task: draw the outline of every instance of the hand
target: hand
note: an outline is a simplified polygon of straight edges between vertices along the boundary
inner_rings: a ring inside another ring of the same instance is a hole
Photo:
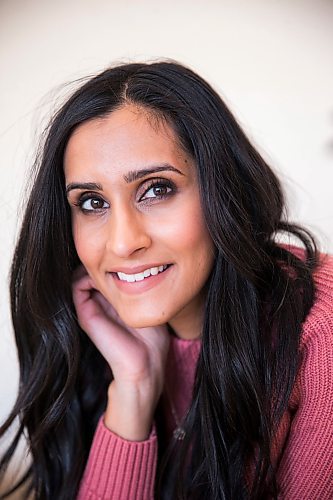
[[[136,329],[128,327],[120,318],[112,306],[97,289],[82,265],[74,274],[73,291],[73,298],[80,326],[87,334],[106,360],[112,371],[114,379],[109,387],[109,402],[106,414],[105,423],[117,433],[128,439],[146,434],[150,427],[153,414],[164,385],[164,375],[165,365],[169,344],[169,335],[166,325]],[[134,414],[134,421],[129,422]],[[120,432],[120,428],[126,430]]]

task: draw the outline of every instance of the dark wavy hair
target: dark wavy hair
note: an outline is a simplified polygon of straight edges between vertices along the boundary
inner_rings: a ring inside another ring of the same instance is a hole
[[[171,125],[181,145],[196,163],[203,214],[216,250],[215,263],[209,280],[202,334],[202,345],[197,366],[191,406],[185,418],[186,439],[174,442],[159,460],[155,495],[164,498],[254,499],[277,498],[278,486],[271,457],[272,439],[287,405],[298,368],[298,352],[302,324],[313,303],[315,290],[312,275],[317,262],[317,249],[312,237],[304,228],[288,223],[284,215],[284,199],[279,182],[270,168],[249,141],[224,103],[210,85],[191,70],[173,61],[160,62],[123,64],[106,70],[84,82],[52,118],[38,161],[34,181],[14,257],[11,274],[11,306],[20,366],[19,392],[13,409],[0,430],[2,436],[19,415],[20,426],[1,461],[1,471],[6,469],[22,434],[26,433],[32,460],[30,468],[19,483],[25,483],[38,499],[70,500],[76,497],[98,420],[105,408],[108,384],[105,361],[78,324],[72,299],[71,285],[72,273],[79,263],[72,236],[70,211],[65,194],[63,156],[69,138],[77,126],[85,121],[105,116],[121,106],[133,103],[150,115]],[[304,248],[304,258],[298,258],[287,246],[278,244],[277,237],[281,231],[299,239]]]

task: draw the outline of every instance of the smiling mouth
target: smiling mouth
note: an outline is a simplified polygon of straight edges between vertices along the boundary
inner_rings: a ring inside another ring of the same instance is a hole
[[[132,274],[127,274],[120,272],[112,272],[111,274],[119,281],[130,283],[145,281],[152,277],[165,272],[172,264],[165,264],[167,265],[162,265],[158,267],[154,267],[146,270],[140,273]]]

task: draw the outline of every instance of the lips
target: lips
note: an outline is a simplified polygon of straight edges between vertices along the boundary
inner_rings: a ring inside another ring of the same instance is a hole
[[[115,266],[109,269],[110,274],[111,273],[116,273],[120,272],[128,275],[140,273],[145,271],[145,270],[157,267],[157,268],[164,265],[171,265],[164,262],[160,263],[152,263],[144,264],[137,266],[129,267],[119,266]]]
[[[151,276],[154,276],[165,271],[167,269],[168,265],[162,265],[158,267],[149,268],[140,273],[131,274],[127,274],[120,272],[115,273],[117,276],[119,280],[129,282],[131,283],[145,280]]]
[[[165,269],[157,274],[151,274],[151,275],[138,280],[134,279],[134,277],[129,280],[120,279],[116,272],[109,273],[112,277],[115,284],[121,291],[131,294],[141,293],[148,290],[153,287],[154,287],[164,280],[169,274],[170,270],[173,266],[170,264],[168,265],[164,265]]]

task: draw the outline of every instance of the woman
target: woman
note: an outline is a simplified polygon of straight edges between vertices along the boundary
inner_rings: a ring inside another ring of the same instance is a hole
[[[13,319],[20,362],[20,390],[14,409],[0,430],[3,434],[19,414],[21,425],[1,464],[5,468],[25,428],[33,462],[25,478],[38,499],[135,499],[164,498],[257,499],[261,498],[326,499],[333,497],[333,421],[332,261],[318,255],[313,238],[303,229],[283,220],[284,200],[278,180],[242,132],[222,100],[206,82],[190,70],[172,61],[147,64],[131,64],[110,68],[83,84],[53,118],[45,141],[13,263],[11,285]],[[297,237],[304,249],[277,244],[277,235],[282,232]]]

